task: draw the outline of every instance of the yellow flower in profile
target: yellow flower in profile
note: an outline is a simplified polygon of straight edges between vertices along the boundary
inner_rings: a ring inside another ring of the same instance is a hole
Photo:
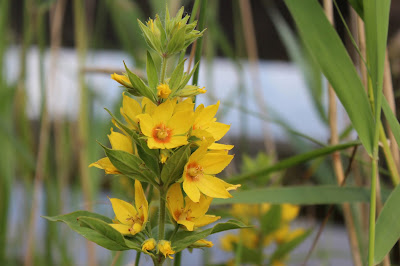
[[[168,100],[158,106],[157,106],[152,115],[146,113],[137,116],[140,122],[140,127],[142,132],[147,138],[147,144],[150,149],[170,149],[185,145],[188,143],[187,138],[188,138],[187,133],[191,127],[193,122],[193,111],[184,111],[174,112],[175,104]]]
[[[167,99],[168,97],[171,93],[171,92],[170,88],[168,84],[161,83],[161,84],[157,86],[157,96],[163,99]]]
[[[133,154],[133,149],[132,142],[130,138],[120,133],[116,132],[115,133],[111,127],[111,132],[108,136],[112,149],[125,151],[129,153]],[[120,173],[111,162],[109,158],[107,157],[101,159],[96,162],[89,165],[89,167],[95,167],[100,169],[104,169],[106,174],[120,174]]]
[[[281,226],[281,228],[280,228],[273,233],[274,238],[277,243],[280,244],[284,243],[285,242],[287,237],[289,233],[289,225],[285,224],[286,225]]]
[[[165,257],[166,259],[167,255],[170,259],[173,259],[172,254],[175,254],[175,250],[174,252],[171,246],[171,242],[169,241],[164,240],[160,240],[158,243],[157,247],[159,252],[161,252]]]
[[[111,78],[119,83],[124,86],[128,88],[133,88],[133,87],[129,79],[126,75],[121,75],[114,73],[115,74],[111,74]]]
[[[217,104],[206,107],[202,104],[197,107],[195,111],[195,117],[194,119],[192,135],[197,136],[202,135],[197,132],[199,130],[203,130],[211,134],[215,141],[220,140],[227,132],[230,129],[230,125],[222,124],[224,123],[216,122],[215,116],[220,104],[219,100]]]
[[[151,114],[155,111],[156,106],[151,100],[145,97],[143,97],[142,101],[140,106],[139,102],[134,99],[123,93],[123,98],[122,107],[120,108],[120,112],[121,114],[124,118],[127,123],[127,127],[134,130],[138,130],[138,126],[139,120],[137,116],[143,113],[146,113]]]
[[[199,202],[200,198],[200,192],[210,197],[217,198],[228,198],[232,197],[228,191],[238,187],[241,185],[232,185],[212,175],[220,173],[231,161],[233,159],[233,155],[209,153],[207,151],[208,143],[203,143],[190,157],[184,168],[183,177],[183,188],[187,195],[192,201]]]
[[[146,252],[150,251],[154,249],[156,245],[156,242],[154,238],[150,238],[150,239],[145,240],[142,245],[142,251]]]
[[[125,201],[119,199],[113,198],[110,199],[114,212],[119,223],[117,224],[109,224],[123,235],[134,235],[143,230],[145,227],[148,220],[148,203],[145,196],[141,183],[135,179],[135,207],[131,204]]]
[[[283,204],[281,205],[282,217],[282,221],[285,222],[289,222],[296,218],[298,216],[300,208],[299,206],[290,204]]]
[[[191,248],[201,248],[205,247],[210,248],[214,246],[214,244],[212,242],[205,239],[200,239],[202,240],[199,240],[189,246]]]
[[[183,197],[182,191],[179,183],[174,183],[170,188],[167,193],[167,206],[173,219],[179,224],[183,225],[188,231],[192,231],[197,228],[210,224],[221,218],[221,217],[213,215],[206,215],[212,200],[212,198],[201,195],[198,203],[193,202],[189,197],[185,197],[185,200]]]

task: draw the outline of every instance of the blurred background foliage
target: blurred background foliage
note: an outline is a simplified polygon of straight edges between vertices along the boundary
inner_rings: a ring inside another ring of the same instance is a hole
[[[84,1],[50,0],[1,0],[0,5],[0,111],[1,116],[0,131],[1,161],[0,166],[0,262],[5,265],[30,265],[123,264],[125,255],[106,253],[56,224],[43,222],[39,215],[56,215],[77,209],[95,209],[99,212],[111,212],[109,206],[103,202],[104,194],[123,195],[128,199],[132,199],[131,180],[122,178],[105,178],[101,171],[89,170],[87,166],[98,158],[102,151],[96,140],[106,144],[111,121],[98,114],[95,106],[106,102],[87,77],[97,75],[107,76],[123,69],[102,65],[93,66],[87,63],[88,53],[95,57],[96,51],[123,51],[123,59],[134,64],[136,73],[142,73],[146,58],[145,45],[136,20],[144,21],[158,13],[163,16],[166,4],[173,15],[182,4],[188,14],[194,7],[195,1],[89,0]],[[329,153],[324,150],[330,140],[317,140],[294,129],[280,115],[279,110],[270,110],[256,89],[263,91],[258,66],[260,60],[290,61],[298,66],[314,109],[324,126],[329,130],[326,95],[327,89],[320,70],[296,34],[292,19],[283,1],[254,0],[250,1],[234,0],[230,1],[208,1],[206,9],[206,32],[203,42],[203,69],[206,77],[205,84],[210,99],[216,102],[218,95],[211,81],[216,78],[211,66],[217,58],[224,58],[234,65],[238,81],[230,96],[223,99],[221,119],[226,123],[234,123],[223,118],[233,110],[239,110],[237,121],[241,130],[224,141],[236,144],[234,165],[225,172],[228,179],[241,180],[244,189],[287,185],[312,184],[330,185],[337,184]],[[71,101],[77,111],[73,116],[51,113],[48,101],[66,96],[56,89],[69,81],[56,79],[56,68],[63,64],[65,50],[71,50],[78,59],[76,65],[78,92]],[[392,1],[389,29],[388,50],[392,69],[394,94],[398,103],[400,79],[400,2]],[[348,183],[360,186],[368,184],[367,174],[369,168],[366,154],[362,152],[357,154]],[[308,205],[301,210],[301,217],[309,221],[310,228],[317,228],[316,221],[325,218],[328,207]],[[358,203],[351,206],[357,225],[357,236],[361,246],[366,243],[362,233],[366,228],[366,206]],[[355,63],[359,60],[339,13],[336,9],[334,15],[336,28]],[[36,75],[40,91],[35,94],[40,100],[39,114],[33,114],[27,105],[29,99],[30,75]],[[336,2],[351,31],[355,33],[356,14],[346,0],[341,0]],[[247,115],[258,118],[263,129],[263,138],[252,138],[248,136],[253,126],[247,120]],[[265,122],[282,127],[288,138],[276,140]],[[386,162],[382,160],[380,166],[384,188],[391,188]],[[340,140],[354,140],[351,127],[346,121],[340,134]],[[342,150],[342,160],[346,166],[351,156],[350,146],[334,150]],[[342,212],[340,205],[331,220],[343,226]],[[244,67],[252,72],[250,85],[243,72]],[[6,63],[13,50],[15,55],[13,67]],[[257,112],[245,105],[250,100],[259,108]],[[35,48],[39,59],[31,61],[30,53]],[[120,100],[115,103],[113,112],[118,113]],[[214,212],[227,212],[219,206]],[[188,48],[186,56],[190,56],[192,46]]]

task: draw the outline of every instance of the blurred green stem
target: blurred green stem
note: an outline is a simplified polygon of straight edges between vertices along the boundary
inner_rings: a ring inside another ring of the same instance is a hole
[[[160,77],[160,83],[164,83],[166,71],[167,66],[167,62],[168,58],[166,57],[162,57],[162,67]]]
[[[181,264],[182,252],[178,252],[175,256],[174,261],[174,266],[180,266]]]
[[[166,196],[166,193],[164,188],[160,188],[159,210],[159,227],[158,236],[158,240],[163,240],[164,238],[165,219],[166,213],[166,204],[165,200]]]
[[[399,184],[400,178],[391,150],[389,146],[385,132],[382,124],[381,122],[379,128],[380,136],[380,140],[382,144],[383,150],[386,160],[386,162],[390,171],[390,177],[394,186],[396,186]]]
[[[377,167],[378,161],[376,157],[372,158],[372,175],[371,182],[370,203],[369,224],[369,235],[368,264],[369,266],[373,266],[374,264],[374,256],[375,234],[375,226],[376,204],[376,194],[377,172]]]

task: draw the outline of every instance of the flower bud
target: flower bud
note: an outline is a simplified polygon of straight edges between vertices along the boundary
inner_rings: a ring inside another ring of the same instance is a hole
[[[167,99],[171,92],[171,91],[168,84],[163,84],[163,83],[157,86],[157,96],[163,99]]]
[[[142,247],[142,251],[146,252],[150,251],[154,249],[156,245],[156,242],[154,238],[150,238],[143,242]]]
[[[214,244],[212,242],[205,239],[200,239],[202,240],[199,240],[189,246],[189,248],[201,248],[205,247],[209,248],[213,247]]]
[[[161,252],[165,257],[166,259],[167,255],[170,259],[173,259],[172,254],[175,254],[175,251],[172,250],[171,243],[170,241],[162,240],[161,239],[158,243],[157,248],[158,248],[158,252]]]

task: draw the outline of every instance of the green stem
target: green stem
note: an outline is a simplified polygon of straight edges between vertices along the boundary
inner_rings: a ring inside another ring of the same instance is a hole
[[[166,57],[162,57],[162,67],[160,79],[160,83],[164,83],[166,71],[167,63],[168,58]]]
[[[400,178],[396,165],[394,161],[392,153],[388,143],[387,139],[382,123],[380,123],[380,128],[379,126],[380,134],[380,140],[382,144],[385,157],[391,174],[390,175],[393,184],[396,186],[399,184]]]
[[[164,188],[160,188],[160,192],[159,209],[159,225],[158,240],[163,240],[164,238],[165,225],[166,207],[165,197],[166,197],[165,193]]]
[[[375,226],[376,204],[376,194],[377,172],[377,157],[374,156],[372,159],[372,171],[370,199],[370,205],[369,226],[369,243],[368,264],[369,266],[373,266],[374,264],[374,256],[375,234]]]
[[[137,252],[137,254],[135,260],[135,266],[139,266],[140,258],[142,253],[141,252]]]
[[[174,266],[180,266],[181,264],[181,262],[182,252],[179,252],[175,255],[174,260]]]

